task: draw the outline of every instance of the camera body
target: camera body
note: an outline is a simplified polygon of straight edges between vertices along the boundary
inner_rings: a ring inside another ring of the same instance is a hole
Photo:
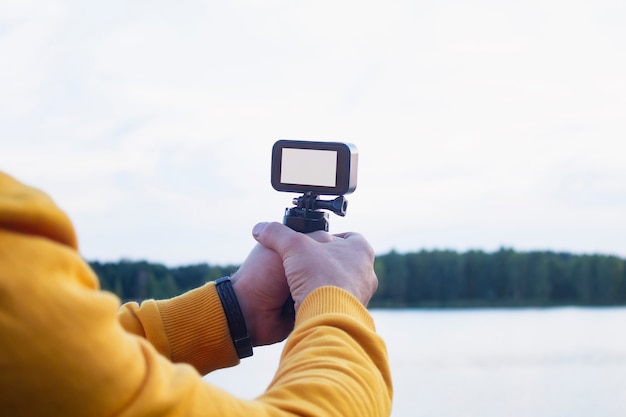
[[[318,230],[328,231],[328,214],[320,210],[329,210],[341,216],[345,216],[347,205],[344,195],[352,192],[357,188],[358,150],[353,144],[337,142],[319,142],[313,141],[279,140],[274,145],[272,151],[272,158],[271,181],[273,188],[278,191],[304,193],[292,201],[297,207],[287,208],[282,223],[297,231],[307,233]],[[319,195],[338,196],[333,200],[319,200]]]
[[[287,140],[279,140],[274,145],[272,151],[272,171],[271,182],[274,189],[278,191],[304,193],[310,193],[318,195],[333,195],[338,196],[351,193],[356,189],[357,181],[358,157],[358,151],[354,145],[348,143]]]

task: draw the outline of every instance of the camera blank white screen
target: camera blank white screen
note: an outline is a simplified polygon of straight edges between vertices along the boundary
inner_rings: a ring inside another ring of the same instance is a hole
[[[306,185],[332,187],[336,187],[337,151],[289,148],[283,148],[281,162],[281,183],[287,184]]]

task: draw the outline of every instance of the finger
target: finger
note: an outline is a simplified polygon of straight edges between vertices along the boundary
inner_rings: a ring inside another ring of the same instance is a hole
[[[335,238],[337,239],[341,239],[350,241],[354,243],[361,242],[368,243],[364,236],[359,233],[355,232],[343,232],[345,233],[334,234]]]
[[[344,239],[346,239],[350,237],[358,236],[362,236],[358,233],[354,232],[342,232],[344,233],[333,234],[333,236]]]
[[[356,245],[361,247],[363,251],[366,251],[371,257],[375,256],[374,251],[369,242],[365,238],[364,236],[359,233],[353,232],[344,232],[346,233],[335,234],[336,238],[345,240],[350,242],[351,244]]]
[[[273,222],[271,223],[258,223],[253,229],[253,237],[261,244],[267,248],[274,250],[276,252],[284,259],[285,255],[292,249],[296,249],[312,240],[305,235],[297,232],[277,222]]]
[[[322,231],[317,231],[309,233],[308,232],[307,236],[318,242],[323,243],[333,242],[336,238],[336,237],[326,232]]]

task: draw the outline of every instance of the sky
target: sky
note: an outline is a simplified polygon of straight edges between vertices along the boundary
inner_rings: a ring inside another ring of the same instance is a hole
[[[274,191],[270,183],[271,146],[280,139],[350,142],[359,149],[358,183],[344,219],[330,214],[330,232],[357,231],[364,235],[378,254],[438,249],[494,251],[503,246],[521,251],[545,250],[626,255],[626,3],[620,0],[327,1],[236,0],[230,1],[146,1],[0,0],[0,170],[47,192],[72,220],[77,231],[82,255],[89,260],[143,259],[175,266],[203,262],[222,265],[241,263],[254,244],[250,230],[259,221],[280,221],[296,195]]]

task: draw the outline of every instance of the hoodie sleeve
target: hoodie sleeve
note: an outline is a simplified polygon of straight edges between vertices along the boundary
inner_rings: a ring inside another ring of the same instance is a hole
[[[74,231],[69,220],[44,193],[25,186],[0,172],[0,370],[0,410],[11,416],[191,416],[285,416],[304,415],[327,416],[386,416],[390,413],[392,391],[385,344],[375,331],[373,321],[364,307],[346,291],[333,287],[320,288],[306,298],[298,312],[295,327],[285,346],[275,377],[266,391],[255,400],[242,400],[204,381],[200,373],[236,362],[234,348],[228,345],[224,318],[217,307],[215,289],[209,284],[170,300],[128,304],[122,307],[117,296],[100,290],[97,277],[80,256]]]

